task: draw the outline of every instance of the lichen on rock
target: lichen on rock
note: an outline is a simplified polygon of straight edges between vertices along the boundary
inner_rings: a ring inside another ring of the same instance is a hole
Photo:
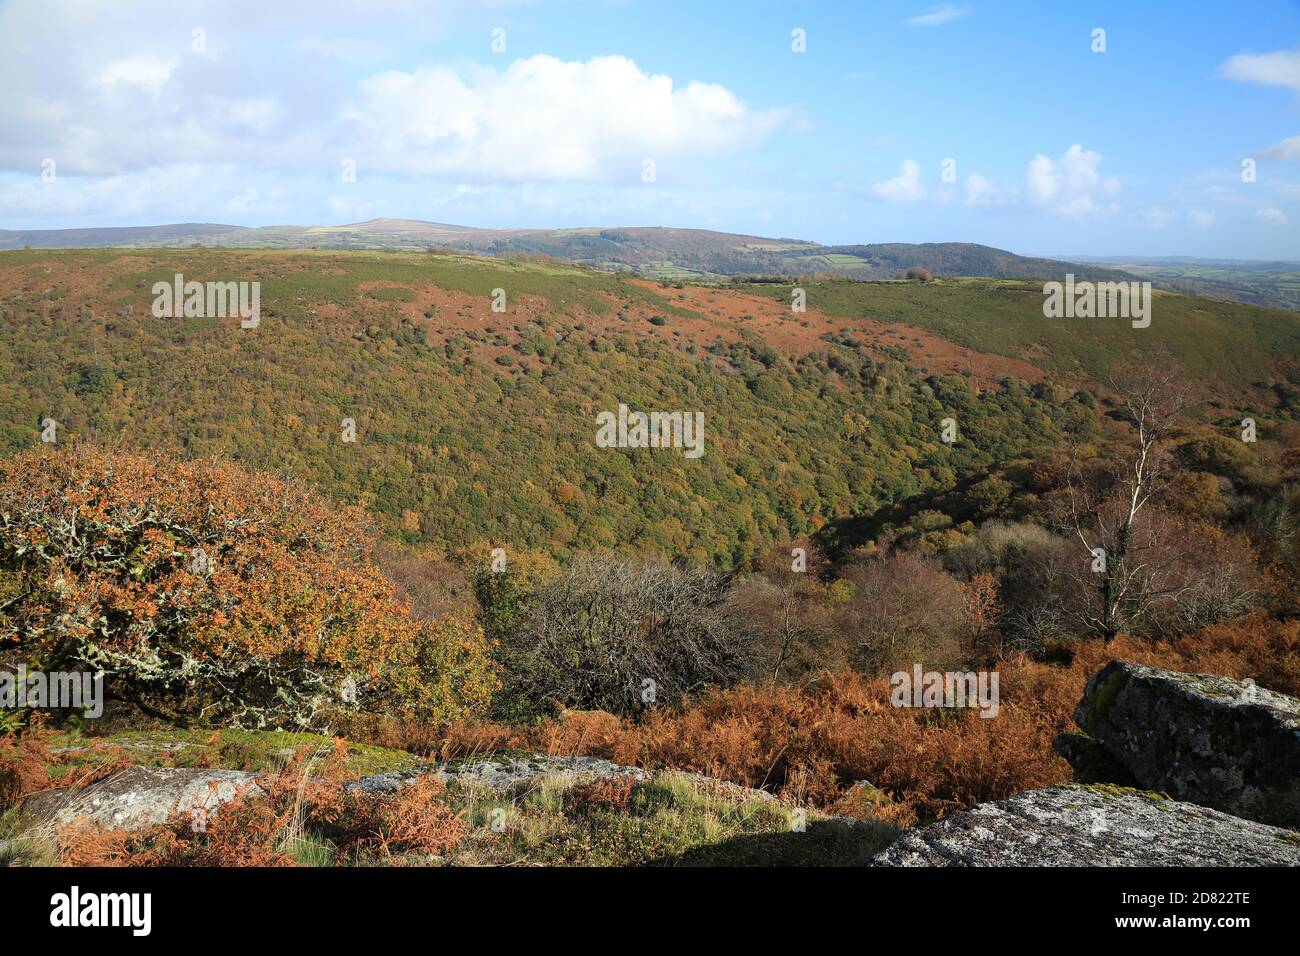
[[[1190,674],[1115,660],[1089,679],[1074,718],[1089,736],[1061,735],[1053,744],[1075,769],[1077,780],[1135,783],[1142,788],[1166,792],[1177,799],[1211,807],[1246,818],[1283,827],[1300,827],[1300,701],[1235,679],[1216,675]]]
[[[1072,784],[1024,792],[1006,800],[979,805],[933,824],[907,831],[873,860],[873,866],[1300,866],[1300,848],[1292,832],[1168,798],[1164,795],[1115,786]]]

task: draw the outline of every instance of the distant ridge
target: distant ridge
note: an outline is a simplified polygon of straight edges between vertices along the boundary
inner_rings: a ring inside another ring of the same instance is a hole
[[[653,279],[719,281],[738,276],[838,275],[856,279],[894,279],[910,268],[923,268],[938,276],[978,276],[1052,279],[1072,270],[1081,278],[1132,278],[1117,269],[1022,256],[974,243],[876,244],[828,246],[804,240],[665,227],[576,228],[555,230],[489,229],[417,220],[381,218],[343,225],[249,227],[210,223],[47,230],[0,230],[0,249],[140,247],[311,248],[467,252],[492,256],[543,255],[598,269],[632,271]]]

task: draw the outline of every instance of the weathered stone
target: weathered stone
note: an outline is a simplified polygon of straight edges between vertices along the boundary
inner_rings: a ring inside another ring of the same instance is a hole
[[[483,786],[498,790],[506,790],[547,777],[568,776],[580,782],[617,776],[630,776],[638,780],[648,779],[648,774],[643,769],[615,764],[601,758],[585,756],[554,756],[538,754],[503,754],[452,762],[431,772],[444,782]],[[417,768],[382,773],[366,777],[345,785],[367,792],[395,792],[420,777],[429,774],[430,770]]]
[[[1233,816],[1193,804],[1173,801],[1158,794],[1110,786],[1074,784],[1024,792],[1006,800],[979,805],[930,825],[909,830],[873,860],[872,866],[1193,866],[1300,865],[1300,834]]]
[[[1110,663],[1089,680],[1074,719],[1109,757],[1120,764],[1140,787],[1258,821],[1284,827],[1300,827],[1300,701],[1244,682],[1215,675],[1189,674],[1119,661]],[[1076,767],[1086,774],[1097,770],[1082,759]]]
[[[135,830],[166,822],[174,812],[188,813],[197,808],[213,815],[219,806],[245,791],[260,790],[254,774],[240,771],[191,768],[132,767],[85,788],[75,789],[62,788],[43,791],[29,796],[22,804],[23,814],[34,821],[68,824],[74,820],[113,829]]]
[[[1127,768],[1104,750],[1093,738],[1081,733],[1063,733],[1053,739],[1053,749],[1073,767],[1075,781],[1081,783],[1111,783],[1124,786],[1137,786],[1137,781]]]

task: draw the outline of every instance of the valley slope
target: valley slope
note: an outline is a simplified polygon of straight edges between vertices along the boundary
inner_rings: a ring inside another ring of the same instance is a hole
[[[1171,294],[1157,296],[1151,328],[1134,331],[1125,320],[1044,320],[1040,283],[970,278],[920,283],[824,281],[807,284],[808,312],[791,312],[789,286],[680,287],[546,262],[417,253],[152,250],[13,251],[0,254],[0,446],[9,451],[39,443],[42,420],[54,418],[61,443],[87,438],[190,455],[226,457],[306,479],[339,499],[366,504],[393,538],[448,549],[503,543],[553,552],[627,547],[738,567],[778,537],[819,533],[915,496],[959,488],[1012,461],[1041,453],[1069,430],[1089,427],[1094,384],[1114,363],[1168,351],[1204,385],[1209,421],[1290,416],[1296,405],[1293,360],[1300,351],[1300,325],[1292,314]],[[705,415],[704,456],[690,461],[677,450],[597,448],[594,417],[623,403],[635,410],[700,411]],[[154,318],[152,286],[180,272],[188,279],[261,282],[260,327],[241,330],[238,318]],[[953,445],[941,441],[942,422],[957,420],[961,438]],[[495,289],[505,290],[506,312],[491,311]],[[357,441],[344,441],[345,419],[355,420]]]

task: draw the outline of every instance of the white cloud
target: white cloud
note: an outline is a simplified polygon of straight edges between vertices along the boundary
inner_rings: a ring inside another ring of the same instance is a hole
[[[890,179],[875,183],[871,188],[879,197],[890,202],[917,202],[926,198],[926,190],[921,181],[921,166],[913,160],[907,159],[900,164],[900,175]]]
[[[148,55],[139,55],[113,61],[90,79],[89,86],[94,90],[115,91],[125,87],[133,87],[144,91],[157,98],[177,67],[176,61]]]
[[[1060,159],[1054,160],[1043,154],[1036,155],[1029,163],[1025,175],[1026,192],[1032,204],[1068,218],[1083,218],[1114,209],[1114,205],[1104,201],[1119,193],[1120,185],[1118,178],[1102,176],[1099,169],[1102,157],[1097,153],[1074,143]]]
[[[1247,53],[1238,54],[1225,61],[1219,68],[1220,75],[1232,80],[1284,87],[1300,93],[1300,49],[1259,54]]]
[[[55,157],[61,175],[118,175],[156,168],[163,154],[169,162],[211,163],[232,156],[251,171],[334,174],[346,156],[369,174],[432,175],[455,181],[584,181],[640,183],[642,159],[654,158],[661,183],[692,176],[700,158],[749,150],[780,127],[797,122],[793,111],[752,109],[724,85],[655,73],[620,55],[568,61],[548,56],[490,56],[485,34],[482,66],[421,64],[385,71],[385,63],[427,38],[437,38],[452,22],[474,17],[475,0],[375,0],[362,15],[351,0],[321,0],[313,5],[313,34],[303,38],[291,4],[266,4],[257,0],[194,0],[182,6],[167,0],[137,0],[128,6],[75,0],[10,0],[0,8],[0,121],[0,169],[36,176],[45,157]],[[207,53],[192,52],[189,37],[196,24],[206,30]],[[495,12],[517,0],[486,0]]]
[[[1206,229],[1210,228],[1214,223],[1217,215],[1212,211],[1202,210],[1190,210],[1187,215],[1190,221],[1195,225],[1201,228]]]
[[[464,74],[445,67],[423,67],[412,72],[388,71],[362,81],[354,104],[344,112],[344,136],[375,170],[401,173],[519,181],[542,180],[614,181],[638,179],[643,159],[654,159],[659,177],[671,172],[671,161],[744,149],[760,142],[784,121],[784,113],[752,111],[724,86],[697,82],[675,87],[670,76],[645,73],[623,56],[601,56],[582,63],[540,55],[516,61],[503,71],[476,69]]]
[[[1268,224],[1275,225],[1284,225],[1288,223],[1288,218],[1281,210],[1272,207],[1258,209],[1255,218]]]
[[[1285,139],[1264,151],[1262,155],[1268,158],[1281,160],[1300,159],[1300,136],[1293,136]]]
[[[1010,192],[991,179],[979,174],[970,174],[965,181],[965,202],[970,205],[979,206],[1000,206],[1006,204],[1013,198]]]
[[[949,4],[941,6],[931,7],[926,13],[912,17],[904,21],[906,25],[916,27],[931,27],[943,25],[968,16],[972,11],[970,4],[959,7]]]

